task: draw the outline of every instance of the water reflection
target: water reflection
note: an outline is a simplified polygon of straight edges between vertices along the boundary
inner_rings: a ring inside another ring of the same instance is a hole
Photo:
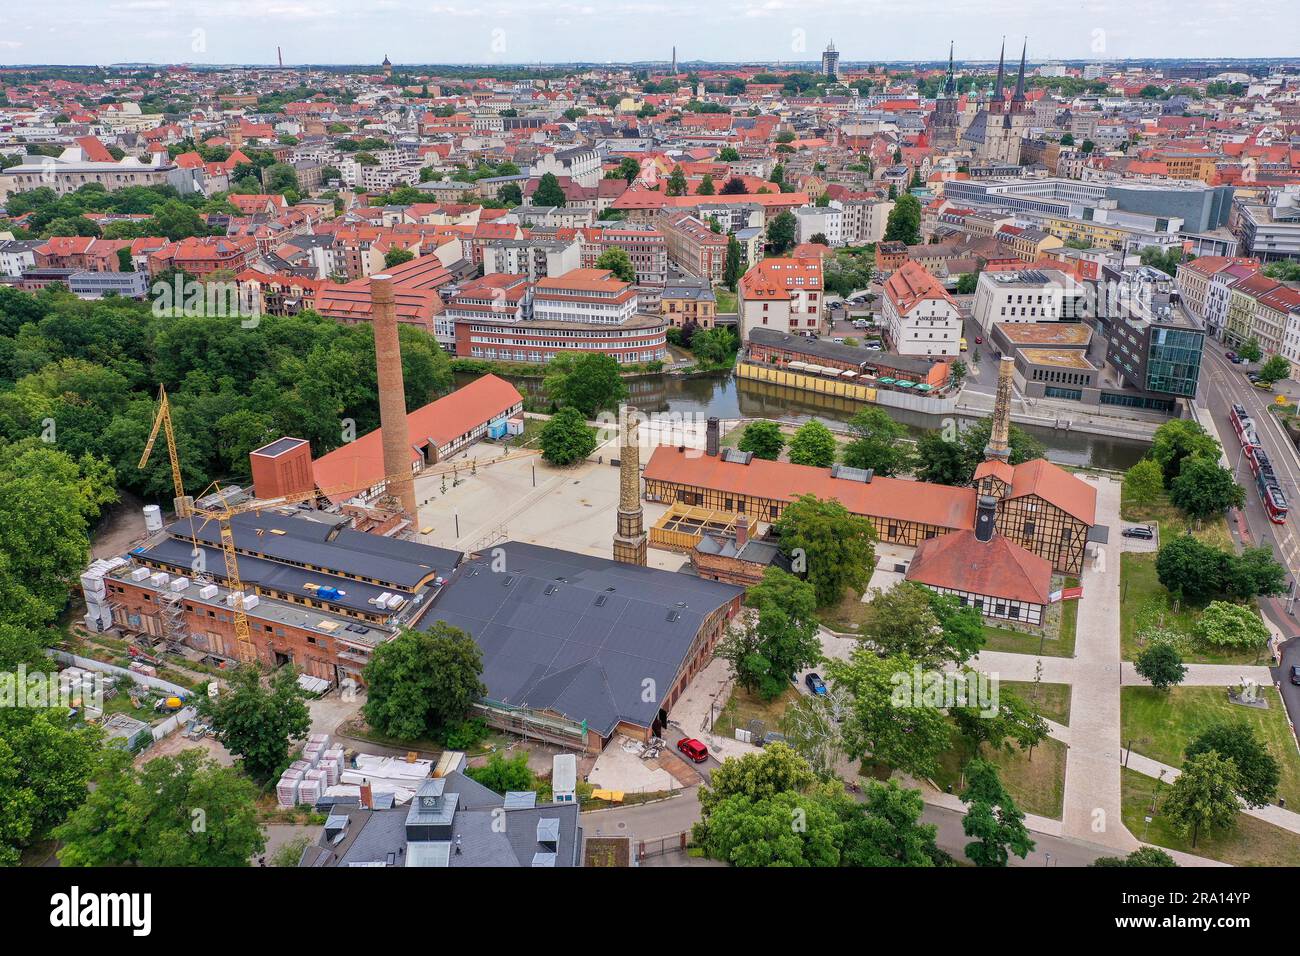
[[[814,416],[828,421],[845,422],[863,406],[849,399],[818,395],[801,390],[739,378],[728,372],[688,377],[646,376],[628,380],[630,402],[643,412],[693,413],[724,418],[768,418],[798,422]],[[1144,455],[1150,443],[1130,439],[1063,431],[1037,426],[1020,426],[1046,446],[1049,459],[1060,463],[1123,470],[1131,466]],[[915,435],[940,426],[940,417],[893,407],[887,411]],[[541,378],[513,380],[526,397],[542,399]],[[457,375],[457,386],[474,379],[473,375]],[[959,421],[973,421],[967,416],[957,416]]]

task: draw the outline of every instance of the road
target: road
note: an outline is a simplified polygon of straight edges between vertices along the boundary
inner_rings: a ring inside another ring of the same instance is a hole
[[[1220,344],[1207,339],[1202,367],[1202,386],[1200,396],[1220,433],[1229,462],[1238,480],[1248,490],[1244,512],[1246,527],[1233,527],[1243,543],[1267,545],[1288,570],[1292,581],[1300,582],[1300,537],[1297,533],[1300,504],[1300,455],[1276,418],[1267,408],[1275,395],[1253,387],[1246,377],[1246,368],[1228,361]],[[1273,524],[1268,518],[1230,422],[1229,411],[1233,402],[1243,405],[1254,420],[1258,437],[1268,453],[1291,507],[1286,524]],[[1300,725],[1300,687],[1289,682],[1290,667],[1300,664],[1300,626],[1287,599],[1265,598],[1260,601],[1261,610],[1288,640],[1282,646],[1282,665],[1273,669],[1274,679],[1280,682],[1282,696],[1293,725]]]
[[[650,804],[583,814],[581,820],[586,836],[628,835],[635,840],[651,840],[689,830],[699,816],[698,788],[692,788],[670,799]],[[1013,857],[1011,866],[1087,866],[1100,856],[1115,855],[1115,851],[1077,841],[1033,832],[1036,848],[1023,860]],[[964,859],[964,847],[969,841],[962,829],[962,814],[945,808],[927,805],[922,815],[923,822],[936,825],[936,844],[959,860]],[[668,857],[682,861],[685,857]]]

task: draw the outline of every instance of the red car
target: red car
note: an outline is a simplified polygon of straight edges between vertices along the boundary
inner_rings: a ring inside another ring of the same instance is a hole
[[[977,344],[981,344],[983,343],[982,336],[976,336],[975,339],[975,343]]]
[[[706,745],[699,741],[693,738],[682,738],[677,743],[677,748],[684,756],[696,763],[701,763],[707,760],[708,756],[708,750]]]

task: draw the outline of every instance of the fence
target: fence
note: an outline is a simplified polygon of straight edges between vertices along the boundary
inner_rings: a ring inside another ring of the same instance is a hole
[[[62,664],[80,667],[88,670],[108,673],[128,678],[138,683],[176,696],[187,697],[194,693],[190,689],[159,678],[137,673],[126,668],[79,656],[63,651],[51,651],[52,656]]]
[[[685,853],[687,846],[689,834],[686,830],[682,832],[668,835],[648,840],[639,840],[637,844],[637,860],[644,860],[648,858],[662,856],[671,853]]]

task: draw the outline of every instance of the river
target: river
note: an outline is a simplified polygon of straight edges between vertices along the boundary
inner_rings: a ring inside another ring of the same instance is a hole
[[[730,371],[689,377],[662,375],[644,376],[628,379],[630,403],[645,413],[666,412],[725,418],[766,418],[798,422],[814,417],[833,422],[846,422],[862,407],[861,403],[734,377]],[[1048,459],[1061,464],[1117,470],[1126,470],[1146,453],[1150,443],[1138,440],[1064,431],[1039,426],[1018,425],[1045,445]],[[903,409],[886,408],[892,417],[906,425],[915,436],[937,427],[947,418]],[[542,398],[540,378],[511,379],[527,398]],[[468,373],[457,373],[457,387],[477,377]],[[965,416],[955,416],[959,422],[975,420]]]

